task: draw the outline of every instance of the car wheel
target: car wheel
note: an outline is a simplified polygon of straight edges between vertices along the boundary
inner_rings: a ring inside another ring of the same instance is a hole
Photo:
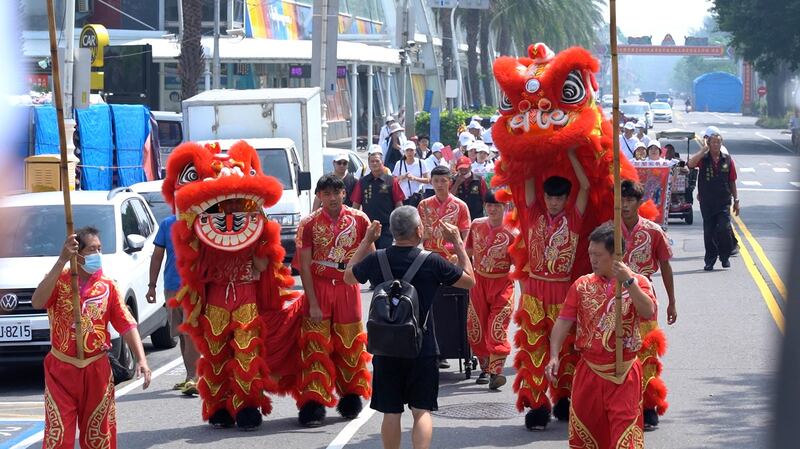
[[[157,329],[154,333],[150,335],[151,341],[154,347],[158,349],[170,349],[176,346],[178,342],[178,336],[173,336],[171,332],[169,320],[161,327]]]
[[[127,344],[122,337],[112,341],[112,348],[109,354],[109,359],[115,384],[117,384],[132,379],[135,373],[135,365],[136,361],[131,349]],[[130,306],[127,306],[130,312],[132,313]]]
[[[685,216],[685,223],[688,225],[692,225],[693,223],[693,211],[691,210],[687,212]]]

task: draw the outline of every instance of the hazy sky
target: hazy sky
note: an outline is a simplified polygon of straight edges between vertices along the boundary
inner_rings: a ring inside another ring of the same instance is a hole
[[[658,45],[668,32],[672,35],[677,45],[683,45],[684,36],[689,35],[689,30],[701,27],[705,16],[709,14],[708,9],[713,6],[713,2],[709,0],[616,0],[617,24],[625,36],[652,36],[652,43]],[[604,17],[608,23],[609,19],[609,8],[607,4],[604,8]],[[606,0],[609,5],[610,0]]]

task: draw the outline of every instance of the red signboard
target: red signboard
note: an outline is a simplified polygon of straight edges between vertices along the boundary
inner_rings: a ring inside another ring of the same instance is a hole
[[[760,86],[757,90],[758,95],[761,97],[765,96],[767,93],[767,88],[764,86]]]
[[[725,57],[725,47],[721,46],[681,46],[647,45],[618,45],[618,54],[637,55],[664,55],[721,57]]]
[[[753,71],[752,66],[746,62],[742,62],[743,94],[743,101],[744,105],[751,105],[753,101],[752,95],[752,91]]]

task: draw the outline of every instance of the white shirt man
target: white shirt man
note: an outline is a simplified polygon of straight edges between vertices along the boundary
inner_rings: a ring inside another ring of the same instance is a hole
[[[425,164],[419,159],[415,157],[416,153],[416,145],[410,141],[404,144],[404,158],[396,162],[392,174],[397,178],[398,183],[406,198],[410,198],[413,194],[421,191],[422,183],[418,180],[426,178]]]
[[[645,125],[641,122],[637,122],[635,126],[636,130],[636,138],[640,141],[645,144],[646,147],[649,147],[650,143],[650,139],[647,135]]]
[[[619,138],[620,153],[624,155],[631,161],[634,160],[634,152],[639,141],[634,134],[635,128],[632,122],[627,122],[623,127],[623,134]]]
[[[490,150],[485,144],[479,143],[481,144],[476,144],[477,158],[475,162],[473,162],[471,168],[473,173],[474,173],[485,178],[488,174],[494,172],[494,164],[490,158]]]

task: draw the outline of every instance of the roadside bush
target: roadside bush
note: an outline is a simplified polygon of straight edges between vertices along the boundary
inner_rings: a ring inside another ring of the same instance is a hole
[[[762,116],[756,121],[756,125],[762,128],[771,129],[787,129],[789,122],[790,118],[790,114],[787,113],[787,115],[783,117],[778,117]]]
[[[486,106],[477,111],[469,110],[454,109],[450,112],[444,112],[441,114],[440,127],[440,141],[445,145],[449,145],[453,148],[458,147],[458,130],[460,126],[467,124],[469,119],[474,115],[477,114],[485,118],[491,117],[495,112],[497,108],[490,106]],[[430,114],[426,112],[420,112],[415,119],[416,126],[414,131],[416,135],[423,134],[430,135]]]

